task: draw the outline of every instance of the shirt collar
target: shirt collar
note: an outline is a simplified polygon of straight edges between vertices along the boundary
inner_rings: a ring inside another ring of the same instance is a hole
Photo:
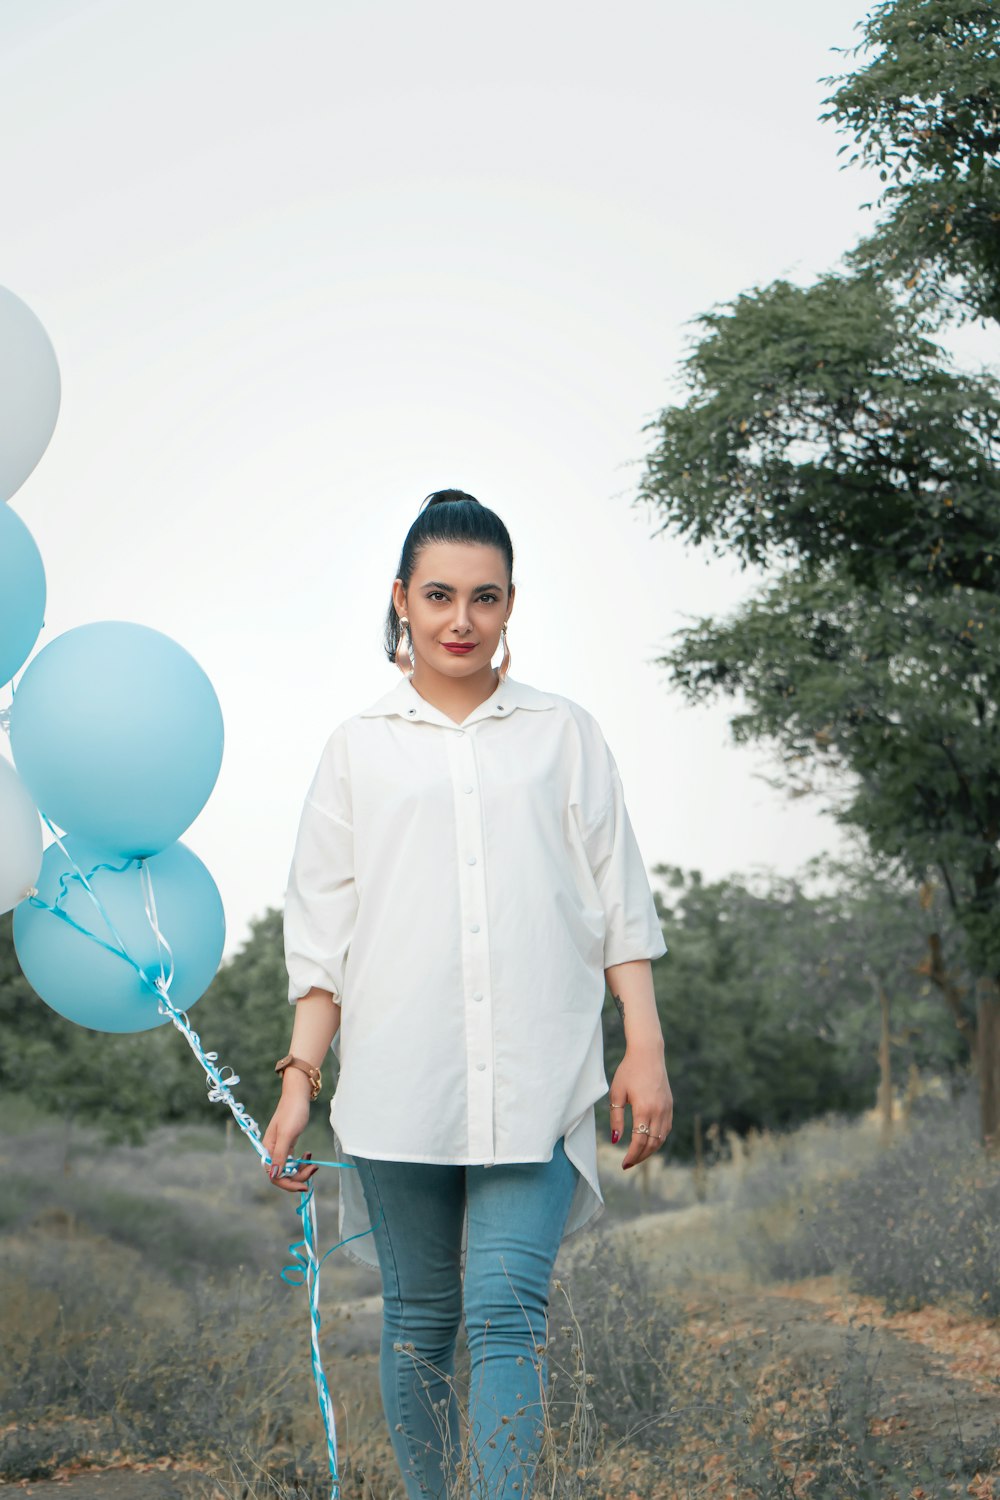
[[[361,713],[361,717],[386,717],[397,716],[413,721],[439,724],[452,729],[464,728],[483,719],[509,717],[516,709],[543,710],[555,707],[555,700],[552,696],[508,676],[483,703],[479,705],[459,724],[421,697],[406,676],[385,695]]]

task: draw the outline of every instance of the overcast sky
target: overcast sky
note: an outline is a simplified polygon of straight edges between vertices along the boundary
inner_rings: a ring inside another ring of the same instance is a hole
[[[789,803],[760,780],[767,754],[730,745],[726,708],[688,709],[651,662],[687,616],[728,611],[753,582],[734,567],[653,536],[654,518],[631,504],[655,411],[678,398],[677,372],[694,316],[758,282],[815,277],[864,231],[873,183],[838,166],[839,135],[819,122],[824,76],[843,67],[831,48],[853,45],[860,0],[747,0],[510,1],[501,7],[439,0],[4,0],[0,8],[0,280],[36,310],[60,357],[64,402],[50,450],[13,502],[42,549],[49,587],[45,641],[91,619],[133,619],[169,633],[198,658],[219,692],[228,734],[222,774],[207,808],[185,837],[216,876],[234,948],[254,915],[281,901],[301,802],[328,732],[397,682],[379,638],[402,538],[427,491],[462,486],[499,511],[513,534],[518,594],[509,632],[513,676],[576,699],[597,716],[615,753],[644,857],[721,875],[766,864],[786,873],[839,842],[835,826],[804,801]]]

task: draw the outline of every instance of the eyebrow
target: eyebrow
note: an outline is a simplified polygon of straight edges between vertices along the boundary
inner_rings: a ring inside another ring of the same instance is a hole
[[[431,580],[420,586],[426,588],[435,588],[449,592],[456,592],[455,587],[443,582]],[[478,592],[491,589],[502,593],[502,586],[495,583],[484,583],[473,588],[471,592]]]

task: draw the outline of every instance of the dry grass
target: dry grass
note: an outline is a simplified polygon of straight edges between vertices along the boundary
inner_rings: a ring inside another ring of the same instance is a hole
[[[10,1141],[0,1197],[0,1274],[5,1311],[0,1357],[0,1390],[7,1412],[0,1450],[1,1473],[10,1480],[71,1472],[82,1465],[166,1460],[198,1466],[186,1481],[197,1500],[319,1500],[328,1493],[323,1438],[309,1373],[305,1299],[275,1278],[298,1222],[241,1143],[190,1130],[161,1133],[143,1148],[98,1149],[86,1135],[71,1139],[68,1160],[59,1128],[35,1121],[30,1138],[33,1185],[24,1185],[26,1138]],[[535,1500],[943,1500],[949,1493],[991,1497],[995,1443],[954,1432],[922,1444],[919,1433],[899,1434],[887,1417],[897,1394],[879,1384],[876,1346],[851,1327],[831,1364],[804,1350],[793,1360],[777,1358],[751,1317],[740,1337],[704,1316],[691,1300],[697,1288],[729,1286],[737,1303],[802,1238],[816,1240],[802,1217],[868,1179],[885,1157],[870,1122],[827,1122],[722,1151],[702,1187],[686,1167],[657,1163],[648,1180],[614,1177],[618,1157],[601,1152],[612,1206],[604,1235],[568,1243],[554,1282],[548,1350],[551,1380]],[[341,1442],[343,1500],[401,1500],[403,1492],[381,1415],[375,1355],[361,1299],[378,1289],[375,1273],[332,1259],[324,1269],[324,1345]],[[953,1157],[928,1153],[926,1141],[913,1158],[924,1161],[922,1204],[954,1192]],[[881,1171],[903,1199],[913,1195],[913,1173]],[[321,1225],[328,1236],[335,1225],[333,1195],[324,1183]],[[459,1466],[454,1496],[468,1496],[466,1472]],[[957,1110],[948,1126],[958,1140],[965,1123]],[[465,1400],[461,1365],[455,1397]]]

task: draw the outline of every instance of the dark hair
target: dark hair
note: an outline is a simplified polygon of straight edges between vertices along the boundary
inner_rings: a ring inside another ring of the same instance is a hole
[[[513,569],[513,548],[507,528],[497,515],[471,495],[455,488],[433,492],[427,496],[405,537],[396,574],[404,588],[408,588],[418,554],[425,545],[434,542],[466,542],[496,547],[504,555],[510,581]],[[391,598],[385,628],[385,650],[390,661],[394,660],[401,636],[399,616]]]

